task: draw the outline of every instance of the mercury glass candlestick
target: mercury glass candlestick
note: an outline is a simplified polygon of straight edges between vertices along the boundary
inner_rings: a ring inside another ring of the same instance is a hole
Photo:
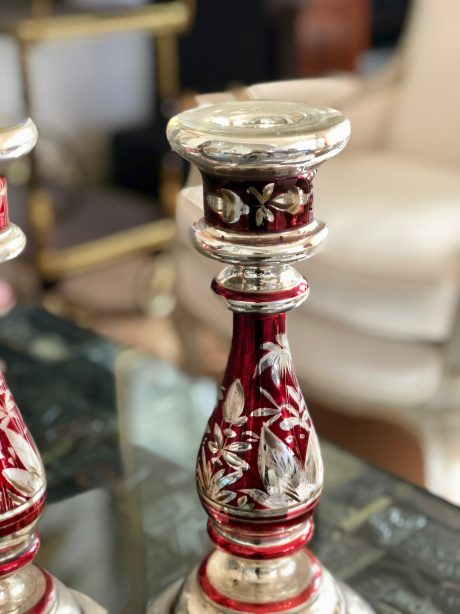
[[[32,563],[38,552],[40,540],[37,530],[37,523],[44,509],[46,496],[46,477],[40,455],[9,389],[4,376],[0,372],[0,614],[100,614],[104,611],[87,597],[71,591],[46,571]],[[25,154],[33,148],[37,139],[36,127],[30,119],[20,122],[13,122],[0,118],[0,262],[4,262],[20,254],[26,243],[24,233],[9,220],[7,190],[7,181],[1,168],[7,161]]]
[[[233,342],[217,405],[209,421],[198,454],[196,475],[199,497],[209,517],[208,532],[216,547],[180,586],[173,587],[152,606],[152,612],[173,614],[260,613],[336,614],[373,612],[367,604],[348,587],[336,581],[307,548],[313,529],[312,514],[319,500],[323,484],[323,467],[318,439],[295,374],[286,331],[286,312],[300,305],[308,297],[308,282],[290,265],[312,255],[328,233],[325,225],[314,218],[312,183],[319,164],[340,152],[349,141],[350,122],[332,108],[312,108],[296,103],[269,101],[246,101],[199,108],[175,116],[167,126],[171,148],[200,169],[204,182],[204,218],[192,225],[192,239],[198,251],[227,265],[212,282],[212,288],[234,313]]]

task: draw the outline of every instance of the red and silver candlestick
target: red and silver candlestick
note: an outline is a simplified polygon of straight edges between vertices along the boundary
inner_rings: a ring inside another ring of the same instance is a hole
[[[271,101],[230,102],[188,111],[171,119],[167,135],[173,149],[201,170],[204,184],[204,218],[192,226],[193,243],[200,253],[228,264],[211,285],[234,313],[233,341],[218,403],[209,421],[199,450],[196,476],[199,495],[209,517],[208,531],[217,548],[193,571],[180,588],[174,587],[153,605],[152,611],[177,614],[256,613],[368,613],[372,611],[351,589],[335,581],[306,547],[313,531],[312,513],[318,503],[323,483],[323,467],[318,440],[293,367],[286,331],[286,312],[300,305],[308,296],[308,283],[290,264],[311,256],[326,236],[328,229],[314,218],[312,184],[318,164],[340,152],[347,143],[350,131],[349,121],[331,108],[310,108],[299,104]]]
[[[46,571],[32,563],[39,549],[40,539],[37,530],[37,522],[44,509],[46,494],[46,480],[44,468],[39,453],[3,376],[0,372],[0,614],[14,613],[21,614],[63,614],[102,613],[102,609],[86,597],[72,592]],[[20,123],[0,121],[0,165],[4,162],[25,154],[33,148],[38,137],[34,123],[29,119]],[[20,254],[26,244],[24,233],[9,221],[6,177],[0,174],[0,262],[4,262]]]

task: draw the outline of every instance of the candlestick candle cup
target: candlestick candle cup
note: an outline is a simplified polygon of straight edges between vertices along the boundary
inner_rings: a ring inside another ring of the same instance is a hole
[[[216,408],[210,418],[198,454],[196,474],[199,497],[209,517],[208,532],[216,547],[181,585],[173,587],[152,605],[151,612],[177,614],[258,613],[321,614],[370,613],[370,607],[350,588],[336,581],[307,548],[313,529],[312,515],[320,497],[323,484],[323,467],[318,439],[293,367],[286,329],[286,312],[300,305],[308,297],[308,282],[290,265],[312,255],[327,235],[327,227],[314,218],[312,183],[319,164],[342,151],[349,139],[350,123],[337,110],[276,101],[245,101],[202,107],[175,116],[168,125],[168,136],[172,149],[201,170],[204,190],[204,218],[192,225],[191,234],[196,250],[227,265],[212,283],[212,288],[234,313],[234,329],[231,349]]]
[[[44,510],[46,495],[46,476],[38,450],[15,402],[4,376],[0,372],[0,614],[103,614],[104,610],[86,596],[73,592],[48,572],[33,563],[41,544],[36,524]],[[14,121],[0,118],[0,168],[5,162],[28,153],[37,142],[37,130],[32,120]],[[0,174],[0,262],[4,262],[20,254],[26,243],[25,234],[9,220],[6,176]]]

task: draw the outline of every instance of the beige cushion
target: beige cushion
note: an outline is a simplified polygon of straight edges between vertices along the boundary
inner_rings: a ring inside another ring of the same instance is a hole
[[[352,131],[350,142],[347,147],[347,151],[358,148],[382,146],[385,139],[388,122],[398,98],[398,89],[396,85],[395,70],[389,70],[366,83],[352,76],[342,75],[337,78],[305,79],[266,83],[254,85],[245,90],[247,97],[253,99],[266,99],[291,100],[308,104],[314,106],[331,106],[339,108],[351,121]]]
[[[308,303],[309,308],[312,312],[349,325],[375,336],[381,336],[405,340],[421,340],[437,342],[444,342],[449,337],[456,312],[458,289],[456,282],[450,279],[441,279],[427,283],[423,280],[414,279],[410,281],[403,279],[365,275],[348,271],[342,271],[322,264],[319,258],[314,258],[301,265],[302,272],[307,278],[312,288]]]
[[[427,284],[437,279],[458,275],[460,244],[460,175],[450,170],[389,152],[377,150],[359,153],[344,154],[322,166],[315,181],[316,216],[327,221],[330,233],[325,249],[317,259],[341,271],[345,270],[392,278],[424,280]]]
[[[73,589],[72,593],[81,609],[82,614],[107,614],[109,611],[102,607],[89,597]]]
[[[247,97],[253,99],[281,99],[305,103],[315,106],[338,104],[338,101],[344,102],[355,95],[360,83],[358,79],[352,75],[345,74],[338,77],[330,78],[324,78],[304,79],[270,82],[253,85],[246,89]]]
[[[456,0],[415,0],[403,51],[403,60],[405,71],[401,80],[399,102],[392,120],[389,124],[387,144],[390,149],[445,164],[460,165],[460,89],[458,82],[460,59],[460,2]],[[437,188],[443,189],[442,181]]]

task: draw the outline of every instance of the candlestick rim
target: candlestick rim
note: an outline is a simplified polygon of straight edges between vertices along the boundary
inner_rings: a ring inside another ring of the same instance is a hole
[[[29,118],[22,120],[1,115],[0,118],[0,161],[4,161],[20,157],[30,152],[37,142],[38,134],[35,123]]]
[[[204,172],[229,177],[277,177],[303,173],[340,152],[347,144],[350,134],[350,122],[338,111],[329,107],[311,107],[306,104],[272,100],[253,100],[249,101],[234,101],[198,107],[176,115],[168,123],[167,136],[173,150]]]

